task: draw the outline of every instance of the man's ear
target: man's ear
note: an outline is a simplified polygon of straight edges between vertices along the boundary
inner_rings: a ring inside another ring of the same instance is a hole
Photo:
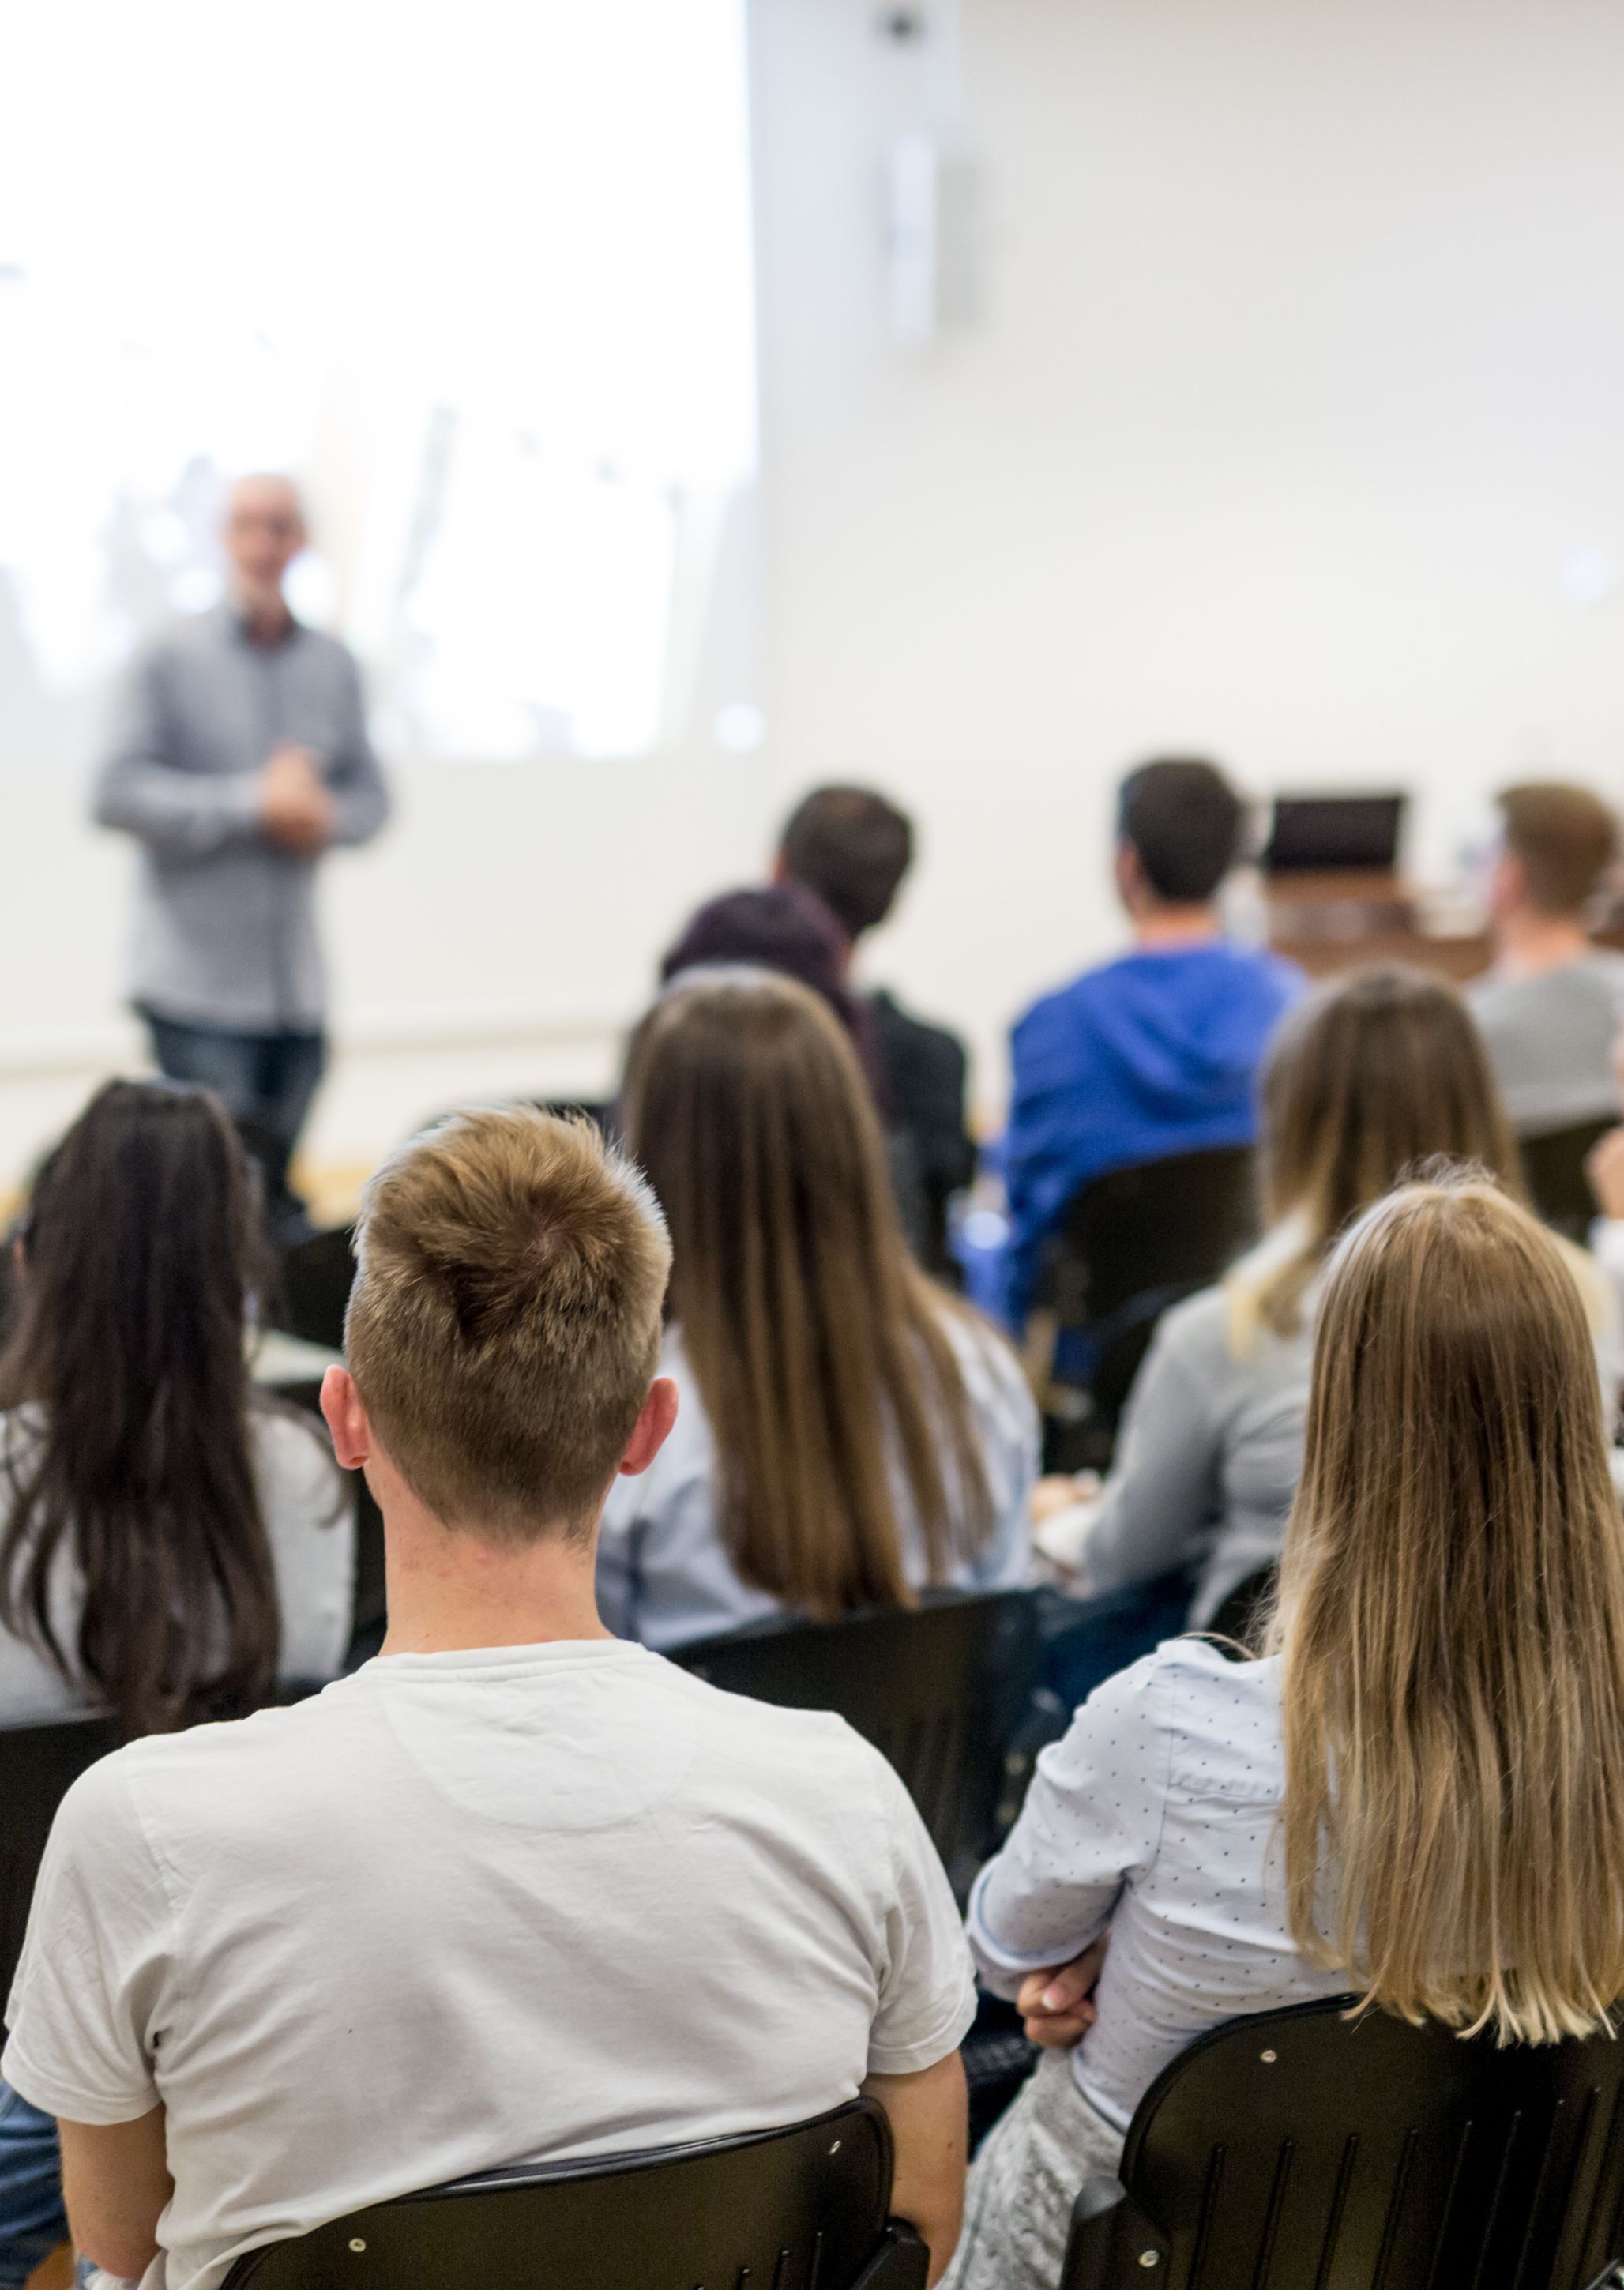
[[[347,1368],[334,1364],[325,1370],[320,1395],[322,1412],[332,1437],[336,1460],[344,1470],[362,1469],[372,1454],[372,1437],[369,1421],[356,1382]]]
[[[1142,902],[1146,885],[1139,853],[1132,844],[1120,838],[1115,847],[1113,873],[1116,889],[1123,906],[1132,916]]]
[[[636,1476],[647,1470],[665,1442],[676,1421],[678,1410],[677,1384],[669,1377],[659,1377],[652,1384],[618,1468],[620,1475]]]
[[[1527,891],[1526,871],[1520,857],[1503,844],[1495,855],[1489,877],[1489,903],[1492,913],[1502,914],[1517,909],[1526,903]]]

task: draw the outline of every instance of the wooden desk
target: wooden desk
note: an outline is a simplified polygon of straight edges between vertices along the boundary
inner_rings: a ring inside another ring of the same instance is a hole
[[[1269,916],[1268,941],[1271,949],[1317,979],[1380,963],[1404,963],[1461,983],[1485,969],[1492,951],[1486,933],[1441,934],[1422,929],[1412,893],[1389,872],[1361,871],[1329,873],[1292,872],[1273,877],[1265,885]]]

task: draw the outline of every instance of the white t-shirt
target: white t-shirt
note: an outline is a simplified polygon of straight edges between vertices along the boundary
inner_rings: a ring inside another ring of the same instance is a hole
[[[680,1408],[672,1431],[647,1473],[616,1480],[604,1508],[598,1549],[597,1591],[600,1613],[609,1629],[663,1651],[740,1626],[769,1621],[784,1611],[777,1597],[740,1579],[717,1526],[716,1438],[677,1326],[667,1332],[659,1373],[677,1382]],[[1028,1501],[1038,1467],[1039,1428],[1036,1408],[1020,1364],[1002,1337],[956,1310],[943,1309],[941,1325],[958,1363],[979,1438],[992,1506],[992,1531],[984,1547],[955,1570],[949,1580],[960,1589],[988,1590],[1024,1586],[1030,1575]],[[907,1579],[923,1588],[929,1573],[925,1543],[904,1474],[896,1472],[893,1489]]]
[[[1108,1928],[1111,1941],[1097,1990],[1098,2020],[1072,2055],[1076,2083],[1099,2114],[1123,2132],[1155,2076],[1199,2035],[1230,2019],[1348,1991],[1350,1976],[1308,1964],[1289,1934],[1281,1823],[1284,1788],[1280,1659],[1231,1662],[1209,1641],[1180,1637],[1102,1684],[1077,1711],[1065,1738],[1044,1750],[1020,1818],[1003,1850],[983,1871],[971,1897],[970,1939],[988,1985],[1012,1998],[1027,1972],[1068,1962]]]
[[[280,1677],[283,1681],[324,1681],[334,1676],[342,1661],[352,1629],[355,1559],[354,1494],[335,1462],[324,1430],[310,1417],[256,1407],[249,1417],[250,1441],[260,1509],[273,1557],[281,1619]],[[0,1728],[52,1723],[86,1709],[85,1695],[64,1677],[39,1646],[0,1626]],[[10,1469],[25,1471],[44,1425],[40,1409],[26,1405],[0,1417],[0,1525],[10,1501]],[[59,1545],[51,1586],[52,1622],[60,1644],[71,1652],[76,1638],[84,1590],[70,1549]]]
[[[596,1640],[376,1660],[302,1705],[133,1744],[90,1770],[65,1798],[45,1857],[8,2018],[12,2032],[0,2071],[33,2104],[76,2122],[133,2120],[163,2101],[174,2189],[145,2290],[210,2290],[239,2252],[407,2190],[521,2160],[610,2152],[785,2125],[846,2102],[868,2073],[919,2071],[954,2051],[973,2015],[973,1982],[955,1902],[922,1822],[890,1766],[836,1717],[742,1703],[625,1642]]]

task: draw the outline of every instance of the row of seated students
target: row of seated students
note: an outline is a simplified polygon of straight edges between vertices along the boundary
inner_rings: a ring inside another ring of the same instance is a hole
[[[1114,884],[1132,934],[1129,950],[1037,999],[1012,1029],[1010,1122],[990,1156],[1007,1189],[1008,1239],[972,1281],[977,1299],[1019,1333],[1048,1245],[1081,1186],[1113,1170],[1205,1148],[1251,1144],[1255,1134],[1257,1069],[1282,1014],[1306,989],[1293,966],[1225,935],[1219,893],[1246,844],[1246,807],[1220,771],[1199,758],[1161,758],[1130,773],[1118,793]],[[1616,1117],[1620,1101],[1611,1058],[1624,989],[1624,957],[1592,942],[1588,920],[1620,850],[1617,817],[1589,789],[1550,781],[1508,788],[1498,799],[1501,829],[1484,880],[1493,959],[1468,992],[1513,1131],[1523,1139]],[[775,867],[779,883],[816,894],[822,917],[801,906],[793,925],[769,915],[763,893],[738,893],[696,917],[700,934],[673,949],[668,970],[700,946],[754,953],[825,991],[828,971],[880,1076],[878,1102],[889,1113],[909,1230],[919,1229],[911,1184],[924,1193],[923,1260],[940,1265],[947,1197],[966,1181],[975,1158],[964,1125],[965,1058],[953,1035],[900,1010],[892,996],[852,991],[848,968],[863,935],[889,914],[914,852],[911,825],[884,797],[855,787],[827,787],[807,797],[785,827]]]
[[[761,1712],[756,1748],[724,1772],[730,1707],[665,1667],[625,1669],[596,1616],[657,1647],[784,1607],[816,1615],[899,1600],[922,1582],[1024,1580],[1035,1417],[1001,1340],[912,1269],[900,1232],[856,997],[693,965],[734,950],[726,932],[684,951],[629,1057],[622,1125],[654,1190],[583,1131],[522,1114],[469,1117],[404,1151],[369,1194],[348,1357],[327,1394],[339,1460],[367,1470],[387,1519],[388,1657],[307,1709],[135,1747],[86,1778],[63,1809],[13,2005],[0,2116],[0,2215],[13,2270],[60,2225],[51,2115],[60,2116],[75,2230],[109,2271],[212,2286],[235,2251],[380,2195],[525,2155],[594,2151],[794,2119],[876,2078],[900,2133],[899,2193],[944,2261],[956,2232],[956,2046],[967,2014],[966,1960],[934,1856],[893,1776],[832,1722]],[[975,1959],[1076,2070],[1045,2069],[982,2156],[957,2277],[1052,2282],[1064,2199],[1115,2142],[1156,2066],[1215,2020],[1366,1977],[1379,2000],[1543,2037],[1592,2022],[1624,1974],[1575,1857],[1494,1967],[1460,1886],[1485,1863],[1468,1790],[1446,1835],[1403,1841],[1443,1854],[1432,1938],[1388,1931],[1396,1869],[1356,1798],[1338,1801],[1345,1897],[1328,1927],[1302,1887],[1367,1661],[1408,1665],[1448,1619],[1429,1600],[1507,1488],[1516,1547],[1465,1552],[1508,1615],[1549,1568],[1613,1615],[1616,1525],[1595,1358],[1610,1345],[1610,1301],[1588,1267],[1529,1222],[1476,1033],[1449,989],[1398,975],[1339,987],[1290,1018],[1268,1067],[1271,1240],[1206,1315],[1294,1354],[1292,1391],[1260,1383],[1253,1415],[1297,1420],[1276,1454],[1275,1555],[1307,1438],[1273,1659],[1239,1671],[1187,1641],[1125,1675],[1081,1711],[972,1907]],[[201,1093],[121,1083],[103,1093],[40,1175],[21,1235],[23,1323],[5,1362],[0,1722],[101,1703],[140,1735],[252,1707],[276,1680],[329,1675],[345,1639],[350,1530],[325,1446],[250,1395],[240,1339],[260,1280],[248,1176],[230,1127]],[[1459,1686],[1369,1787],[1422,1779],[1424,1743],[1472,1744],[1532,1691],[1507,1647],[1461,1645]],[[1539,1608],[1557,1685],[1601,1732],[1617,1717],[1612,1655],[1566,1643],[1562,1598]],[[1572,1738],[1545,1715],[1529,1786],[1587,1822]],[[1124,1563],[1120,1483],[1085,1536],[1084,1588]],[[1348,1545],[1407,1549],[1402,1613]],[[1477,1163],[1477,1181],[1388,1189],[1428,1154]],[[1328,1365],[1372,1344],[1382,1376],[1327,1399]],[[331,2029],[358,1995],[365,2039],[335,2064]],[[1256,1479],[1243,1438],[1225,1452],[1226,1493]],[[1158,1444],[1192,1439],[1203,1412],[1183,1405]],[[767,1821],[775,1765],[798,1775]],[[1285,1806],[1284,1874],[1266,1840]],[[1114,1933],[1096,2006],[1094,1941]],[[741,2021],[772,2057],[746,2062]],[[380,2135],[340,2135],[371,2110]]]
[[[1383,2008],[1540,2043],[1600,2026],[1624,1986],[1624,1553],[1589,1317],[1569,1254],[1489,1175],[1467,1172],[1400,1186],[1363,1211],[1321,1277],[1305,1454],[1268,1655],[1238,1664],[1209,1640],[1175,1639],[1095,1693],[1042,1764],[1013,1834],[975,1886],[965,1934],[921,1820],[886,1763],[833,1718],[740,1703],[604,1627],[596,1605],[598,1523],[615,1486],[656,1469],[680,1402],[661,1366],[672,1242],[647,1179],[587,1125],[516,1109],[457,1117],[402,1150],[371,1183],[361,1219],[346,1365],[329,1371],[323,1405],[340,1464],[365,1471],[385,1516],[391,1615],[385,1653],[316,1698],[236,1722],[151,1733],[89,1770],[58,1814],[8,2014],[6,2139],[55,2117],[74,2239],[98,2268],[157,2290],[212,2290],[238,2253],[388,2196],[528,2158],[609,2153],[802,2120],[868,2089],[892,2118],[895,2198],[957,2290],[1054,2284],[1069,2197],[1091,2168],[1115,2166],[1132,2112],[1160,2066],[1233,2015],[1356,1988]],[[272,1555],[213,1544],[210,1629],[164,1605],[196,1581],[136,1518],[104,1547],[74,1518],[76,1566],[123,1565],[132,1613],[166,1635],[159,1685],[172,1719],[270,1669],[266,1641],[242,1641]],[[974,2010],[972,1969],[1018,2003],[1047,2056],[965,2176],[962,2038]],[[102,1654],[62,1628],[60,1666],[87,1685]]]

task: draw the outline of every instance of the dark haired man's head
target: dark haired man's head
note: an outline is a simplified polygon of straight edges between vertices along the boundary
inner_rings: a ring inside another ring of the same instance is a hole
[[[1120,789],[1117,826],[1119,884],[1132,911],[1151,903],[1188,909],[1209,904],[1239,855],[1244,810],[1241,798],[1214,765],[1203,759],[1169,757],[1148,762],[1130,773]]]
[[[804,885],[815,893],[852,941],[886,919],[914,854],[914,829],[908,816],[876,791],[848,784],[818,788],[803,799],[785,826],[780,845],[780,878]]]

